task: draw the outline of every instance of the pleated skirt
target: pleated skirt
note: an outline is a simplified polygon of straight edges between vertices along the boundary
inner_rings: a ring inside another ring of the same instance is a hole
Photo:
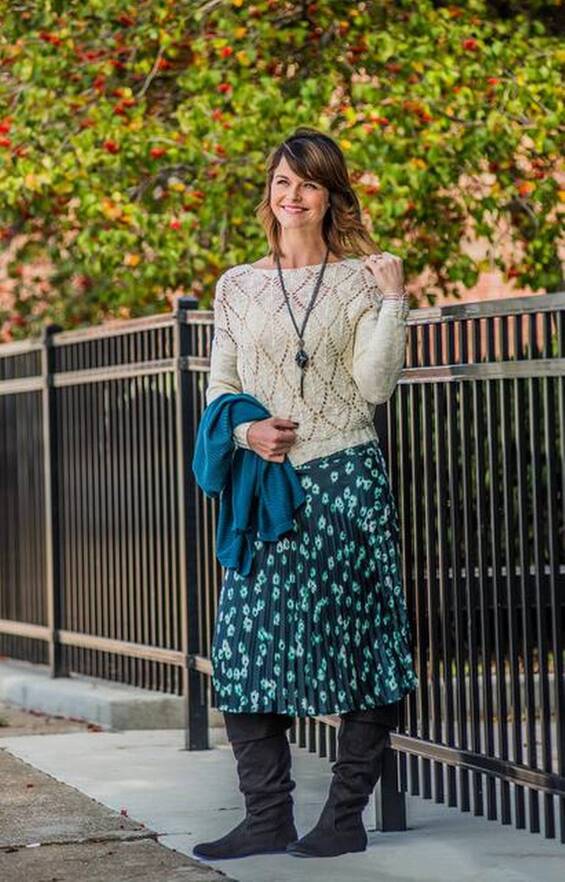
[[[220,594],[211,651],[213,698],[217,709],[232,712],[273,712],[297,716],[337,714],[352,710],[365,710],[395,702],[418,686],[411,650],[411,634],[402,582],[398,517],[384,458],[377,439],[310,460],[295,467],[307,498],[295,514],[292,529],[272,543],[255,538],[252,571],[245,577],[232,568],[226,569]]]

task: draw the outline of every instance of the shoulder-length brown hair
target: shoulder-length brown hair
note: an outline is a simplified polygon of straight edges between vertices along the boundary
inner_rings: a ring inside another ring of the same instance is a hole
[[[347,256],[356,256],[380,251],[363,222],[359,200],[351,185],[345,159],[339,145],[329,136],[311,127],[300,126],[289,137],[270,152],[267,159],[267,178],[262,200],[256,208],[256,214],[267,235],[271,257],[284,257],[280,243],[280,225],[270,206],[270,192],[275,170],[284,156],[294,172],[303,178],[315,181],[328,188],[330,204],[322,222],[322,233],[324,241],[332,253],[341,259]]]

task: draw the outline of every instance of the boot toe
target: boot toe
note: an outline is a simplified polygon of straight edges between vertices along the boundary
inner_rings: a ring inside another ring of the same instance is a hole
[[[298,834],[292,820],[286,827],[275,828],[269,833],[264,832],[260,834],[249,829],[247,819],[243,820],[240,825],[220,839],[196,844],[193,849],[193,855],[209,859],[228,859],[268,853],[284,853],[288,842],[296,839]]]
[[[335,831],[322,831],[314,829],[310,833],[298,840],[290,843],[285,850],[291,855],[301,857],[333,857],[347,853],[365,851],[367,847],[367,837],[364,830],[339,834]]]

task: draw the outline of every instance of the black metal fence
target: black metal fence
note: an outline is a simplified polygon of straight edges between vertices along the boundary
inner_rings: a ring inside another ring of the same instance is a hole
[[[565,718],[564,669],[565,595],[565,293],[411,310],[406,365],[392,399],[377,410],[376,425],[400,511],[404,582],[412,621],[419,688],[405,702],[402,725],[392,739],[380,795],[378,824],[389,829],[404,826],[402,793],[409,792],[494,819],[565,841]],[[50,665],[54,677],[77,672],[185,696],[188,748],[208,746],[208,708],[214,704],[209,653],[222,572],[214,554],[217,503],[204,497],[192,480],[191,463],[197,425],[204,407],[214,315],[186,297],[174,314],[62,333],[48,327],[43,339],[0,346],[0,653]],[[334,761],[336,753],[336,718],[296,719],[290,740]]]

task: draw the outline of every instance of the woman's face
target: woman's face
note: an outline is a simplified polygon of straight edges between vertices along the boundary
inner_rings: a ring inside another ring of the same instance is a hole
[[[292,170],[284,156],[275,170],[272,180],[270,198],[270,206],[272,210],[282,227],[321,227],[322,221],[329,204],[329,190],[318,182],[301,178]]]

